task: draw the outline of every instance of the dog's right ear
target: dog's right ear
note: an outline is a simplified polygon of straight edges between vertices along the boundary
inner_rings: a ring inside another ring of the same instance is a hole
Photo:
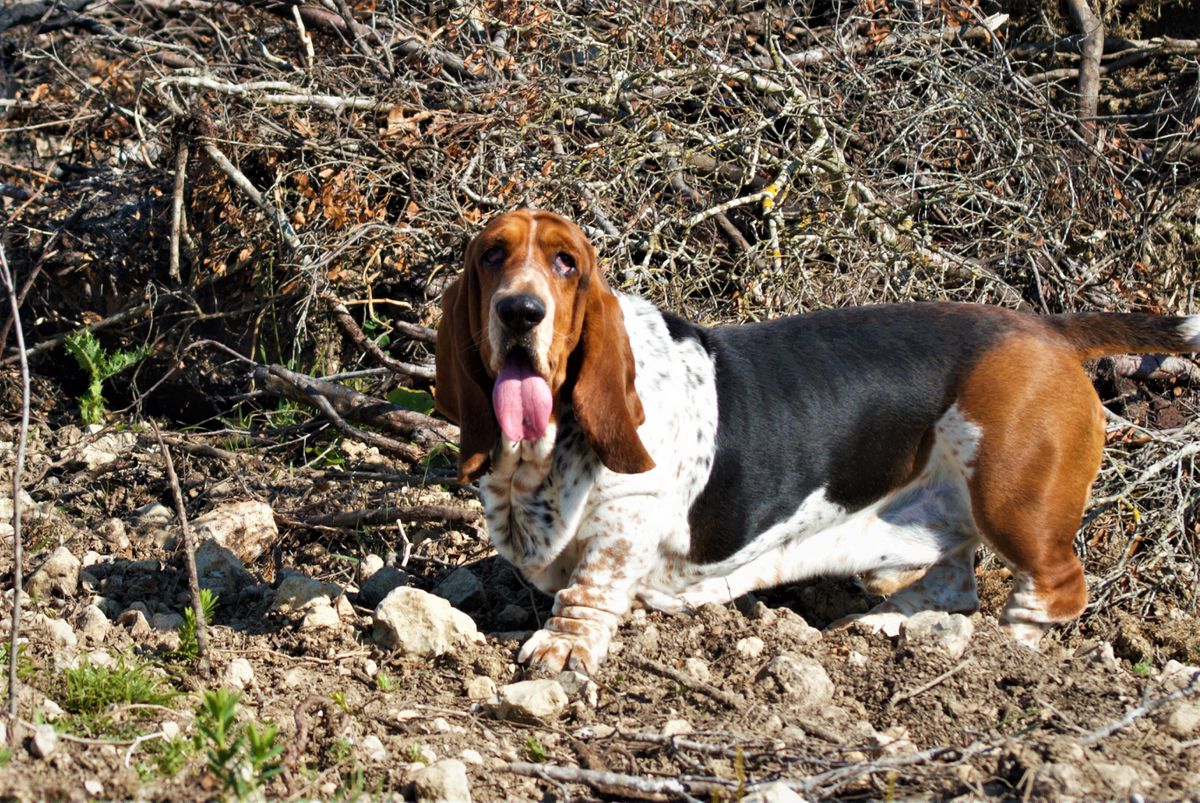
[[[492,450],[499,439],[499,429],[490,398],[493,381],[487,374],[479,351],[480,331],[480,304],[478,280],[472,267],[468,264],[461,277],[443,290],[442,316],[437,335],[435,405],[442,414],[459,425],[459,479],[464,482],[475,481],[488,470]]]

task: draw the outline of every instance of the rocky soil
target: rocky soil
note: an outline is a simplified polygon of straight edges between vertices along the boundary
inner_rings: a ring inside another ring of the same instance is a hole
[[[267,797],[448,800],[739,799],[926,796],[939,799],[1186,798],[1200,788],[1200,707],[1196,701],[1197,621],[1178,609],[1148,622],[1090,612],[1079,628],[1053,633],[1040,654],[1016,645],[997,630],[994,616],[1008,579],[987,560],[979,565],[986,610],[971,617],[923,614],[897,641],[855,630],[821,632],[826,622],[872,604],[852,580],[821,581],[676,617],[638,611],[619,633],[613,656],[596,676],[535,677],[514,662],[518,647],[549,605],[491,552],[479,528],[426,522],[376,527],[305,529],[294,524],[314,512],[419,504],[469,512],[478,508],[469,492],[400,487],[383,462],[364,448],[339,472],[282,468],[258,456],[230,451],[217,458],[175,449],[202,585],[220,595],[209,634],[212,666],[207,676],[185,652],[179,632],[188,598],[176,518],[158,447],[138,433],[66,429],[34,429],[30,471],[45,478],[23,505],[33,572],[25,582],[21,702],[23,739],[0,768],[0,798],[20,800],[117,798],[179,800],[231,795],[229,781],[210,765],[196,715],[205,690],[224,687],[241,692],[237,716],[245,723],[278,725],[281,772],[255,781]],[[90,718],[72,711],[68,669],[85,665],[140,668],[172,694],[155,704],[115,701]],[[0,571],[11,572],[11,532],[5,531]],[[5,632],[14,594],[4,594]]]

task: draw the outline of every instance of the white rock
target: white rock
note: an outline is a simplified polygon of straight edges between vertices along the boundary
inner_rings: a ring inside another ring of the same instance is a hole
[[[414,789],[418,803],[471,803],[470,787],[466,769],[462,761],[455,759],[444,759],[416,772],[413,778]]]
[[[32,740],[33,751],[35,756],[42,758],[47,758],[55,752],[58,746],[58,736],[53,726],[48,724],[43,724],[36,727]]]
[[[23,586],[26,593],[45,599],[56,593],[59,597],[69,597],[74,595],[78,586],[81,563],[66,547],[59,546],[30,576]]]
[[[807,644],[820,641],[822,637],[821,631],[809,624],[798,614],[788,608],[780,608],[772,611],[775,615],[774,629],[776,634],[785,641],[803,644]]]
[[[234,553],[214,541],[209,540],[200,544],[195,553],[195,562],[201,588],[208,588],[227,600],[231,599],[244,587],[253,583],[253,579],[246,570],[244,566]]]
[[[1164,725],[1169,733],[1179,739],[1184,739],[1193,735],[1200,727],[1200,705],[1192,702],[1181,702],[1166,715]]]
[[[467,682],[466,687],[466,692],[468,699],[475,700],[483,700],[491,698],[497,694],[497,686],[490,676],[476,676]]]
[[[181,729],[178,723],[172,720],[164,720],[160,726],[160,730],[168,740],[177,738],[181,734]]]
[[[129,630],[132,635],[142,637],[150,634],[151,630],[148,620],[144,612],[144,605],[140,608],[131,606],[130,608],[120,614],[116,619],[117,624]]]
[[[1113,793],[1123,796],[1133,793],[1144,787],[1151,788],[1157,783],[1157,773],[1147,764],[1143,761],[1137,768],[1128,765],[1114,762],[1092,762],[1092,768],[1102,781]]]
[[[439,656],[470,642],[480,643],[484,641],[475,624],[466,614],[456,610],[444,599],[414,588],[400,587],[390,592],[375,609],[373,634],[375,641],[385,648],[396,649],[409,656],[428,657]]]
[[[483,765],[484,760],[481,754],[477,751],[470,748],[466,748],[461,751],[460,756],[461,760],[465,763],[479,766]]]
[[[762,639],[754,636],[750,636],[737,641],[734,646],[739,655],[745,658],[750,659],[756,658],[761,655],[765,648],[765,644]]]
[[[173,511],[158,501],[146,504],[134,511],[134,516],[138,525],[167,525],[173,523],[175,519],[175,515]]]
[[[1055,798],[1078,795],[1084,783],[1084,778],[1081,769],[1073,764],[1062,762],[1052,762],[1042,765],[1037,771],[1037,782],[1046,788],[1036,790]]]
[[[244,658],[235,658],[228,666],[224,674],[224,684],[239,689],[243,689],[252,684],[254,680],[254,672],[252,667],[248,660]]]
[[[89,779],[84,781],[84,789],[92,798],[98,798],[102,796],[104,791],[102,783],[95,779]]]
[[[1188,686],[1199,671],[1200,667],[1181,663],[1175,660],[1168,661],[1158,679],[1160,683],[1170,691],[1174,691]]]
[[[61,707],[53,700],[49,698],[44,698],[41,704],[42,712],[46,719],[52,721],[56,720],[65,713]]]
[[[93,470],[113,462],[136,444],[136,435],[128,431],[107,433],[87,443],[83,444],[76,456],[76,460],[83,463],[88,470]]]
[[[1118,664],[1112,644],[1108,641],[1100,640],[1081,645],[1074,653],[1075,658],[1083,661],[1086,665],[1109,670],[1118,668]]]
[[[387,752],[381,740],[376,736],[372,734],[367,736],[362,739],[360,746],[363,752],[365,752],[369,760],[377,763],[381,763],[387,761]]]
[[[846,659],[848,664],[853,667],[859,668],[867,666],[868,661],[868,657],[859,652],[852,649],[847,655]]]
[[[352,603],[344,593],[339,593],[334,600],[333,606],[339,617],[343,620],[352,622],[357,618],[357,614]]]
[[[695,657],[691,657],[684,660],[683,671],[697,681],[703,683],[709,682],[711,678],[711,672],[706,661],[700,658]]]
[[[185,620],[182,615],[175,613],[156,613],[151,617],[150,622],[152,628],[161,631],[174,631],[179,629],[184,624]]]
[[[834,684],[821,664],[809,657],[783,654],[771,660],[760,672],[755,682],[773,688],[783,696],[809,707],[823,705],[831,700],[834,692]]]
[[[190,524],[198,541],[210,540],[228,549],[242,561],[251,562],[262,554],[278,539],[278,531],[271,506],[263,502],[254,499],[221,505],[196,519]]]
[[[903,625],[901,637],[901,644],[927,646],[943,651],[953,659],[959,659],[967,649],[974,629],[971,620],[961,614],[952,614],[941,611],[921,611],[907,618]]]
[[[77,645],[77,636],[69,623],[63,620],[50,617],[38,613],[35,617],[35,621],[42,630],[49,635],[54,644],[58,648],[74,649]]]
[[[109,551],[122,552],[129,549],[131,545],[124,522],[116,518],[109,518],[99,528],[99,534],[102,540],[110,547]]]
[[[567,670],[560,673],[556,678],[568,696],[578,698],[591,707],[596,707],[599,702],[599,687],[589,676],[583,673],[571,670]]]
[[[384,559],[378,555],[374,554],[369,554],[363,558],[359,565],[358,572],[358,579],[360,585],[375,573],[384,567]]]
[[[877,733],[867,740],[867,746],[870,750],[873,758],[893,756],[914,751],[915,747],[911,740],[908,729],[902,725],[895,725]]]
[[[292,689],[301,687],[309,683],[304,671],[298,668],[292,668],[284,672],[282,683],[285,688]]]
[[[328,606],[331,601],[327,586],[318,580],[298,572],[288,571],[281,579],[275,591],[275,597],[272,610],[284,612],[296,611],[320,604]]]
[[[789,788],[782,782],[777,782],[766,784],[758,787],[741,798],[741,803],[804,803],[805,799],[800,796]]]
[[[86,661],[94,666],[107,667],[115,666],[116,660],[111,654],[103,650],[96,650],[87,654]]]
[[[661,728],[661,736],[670,738],[669,737],[689,734],[694,732],[694,728],[687,720],[679,719],[668,719]]]
[[[377,662],[370,658],[365,658],[362,663],[362,669],[365,675],[369,678],[375,678],[379,671],[379,668]]]
[[[497,718],[504,720],[515,720],[527,722],[547,722],[555,720],[563,714],[569,702],[566,692],[558,681],[545,679],[518,682],[499,687],[496,697],[489,704]]]
[[[300,630],[327,629],[335,629],[341,626],[341,620],[335,608],[326,602],[325,604],[316,604],[309,608],[300,626]]]

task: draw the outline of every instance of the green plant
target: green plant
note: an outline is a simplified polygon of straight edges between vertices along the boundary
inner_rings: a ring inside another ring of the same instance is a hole
[[[339,690],[335,690],[330,695],[333,703],[344,712],[348,714],[352,714],[351,710],[344,691]]]
[[[13,755],[11,750],[5,747],[0,747],[0,767],[7,765]]]
[[[1137,674],[1143,676],[1150,676],[1152,669],[1151,660],[1148,658],[1144,658],[1132,666],[1132,671]]]
[[[152,740],[145,749],[147,760],[139,764],[136,769],[140,779],[146,781],[156,777],[166,778],[173,777],[179,773],[187,762],[194,750],[192,743],[182,738]]]
[[[178,651],[179,655],[189,660],[195,660],[199,654],[199,647],[196,634],[197,622],[193,607],[189,606],[184,609],[183,614],[184,621],[179,630],[180,644]],[[212,622],[219,596],[209,589],[200,589],[199,593],[201,610],[206,624]]]
[[[108,714],[110,706],[123,704],[166,705],[178,694],[149,667],[132,658],[120,657],[112,665],[100,665],[85,661],[63,670],[57,703],[70,715],[59,721],[59,729],[66,731],[74,731],[90,736],[106,733],[124,735],[126,730],[117,726]]]
[[[260,726],[253,722],[241,723],[237,722],[237,710],[240,693],[225,689],[205,692],[195,717],[196,733],[194,740],[196,749],[204,751],[209,770],[222,780],[226,791],[241,799],[264,799],[263,788],[273,778],[281,772],[281,757],[285,747],[278,743],[278,728],[270,722]]]
[[[31,677],[35,670],[34,663],[26,653],[26,644],[19,643],[17,653],[17,679],[25,680]],[[10,650],[9,641],[0,642],[0,672],[7,683]]]
[[[535,736],[531,735],[527,739],[525,744],[526,752],[531,761],[535,763],[545,763],[547,756],[545,748]]]
[[[419,741],[414,741],[409,745],[406,756],[409,763],[426,763],[427,759],[423,746]]]
[[[397,387],[388,393],[387,400],[392,403],[413,411],[429,415],[434,411],[434,403],[432,395],[427,392],[401,387]]]
[[[82,420],[87,424],[97,424],[103,421],[105,410],[105,401],[102,394],[104,381],[139,362],[150,353],[149,347],[143,346],[131,351],[118,350],[108,354],[93,334],[86,329],[68,334],[64,342],[66,350],[89,376],[89,387],[79,399]]]
[[[375,681],[376,687],[378,691],[386,693],[391,692],[395,687],[395,681],[385,671],[380,670],[376,676]]]

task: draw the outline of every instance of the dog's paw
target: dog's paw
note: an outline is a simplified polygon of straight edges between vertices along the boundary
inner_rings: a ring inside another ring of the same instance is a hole
[[[553,674],[561,671],[565,668],[594,675],[607,654],[607,638],[598,640],[585,633],[577,634],[548,629],[538,630],[522,647],[517,660],[530,666]]]

